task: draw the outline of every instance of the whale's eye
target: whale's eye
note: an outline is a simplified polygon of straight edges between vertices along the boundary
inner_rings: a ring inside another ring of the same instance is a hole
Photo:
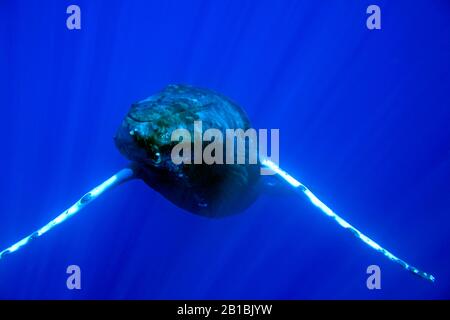
[[[154,145],[153,145],[148,149],[147,156],[148,154],[148,159],[154,164],[160,164],[162,161],[162,157],[158,147]]]
[[[158,164],[161,163],[162,158],[160,152],[152,152],[151,155],[151,159],[154,163]]]

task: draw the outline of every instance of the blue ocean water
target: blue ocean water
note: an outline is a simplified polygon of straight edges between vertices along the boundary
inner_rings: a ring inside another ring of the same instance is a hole
[[[450,5],[448,1],[275,1],[111,1],[21,1],[5,0],[0,2],[0,85],[1,107],[0,251],[51,220],[87,191],[128,164],[115,148],[112,138],[132,102],[143,99],[171,83],[185,83],[209,88],[229,96],[246,110],[256,128],[280,128],[280,165],[303,182],[338,213],[400,257],[437,277],[434,285],[411,274],[356,240],[300,197],[265,193],[245,213],[222,219],[206,219],[182,211],[140,181],[132,181],[110,192],[73,218],[29,246],[0,261],[0,299],[431,299],[450,299],[450,97]],[[381,6],[382,29],[371,31],[366,28],[366,7],[372,3]],[[82,290],[66,289],[66,267],[75,264],[81,267]],[[66,29],[66,7],[76,3],[81,9],[81,30]],[[381,267],[381,290],[367,290],[367,266],[375,264]]]

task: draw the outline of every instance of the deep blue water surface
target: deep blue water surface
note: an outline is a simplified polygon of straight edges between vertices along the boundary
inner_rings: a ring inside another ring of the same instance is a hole
[[[227,95],[244,107],[257,128],[280,128],[281,166],[304,182],[342,216],[402,258],[437,276],[434,285],[410,274],[353,238],[299,197],[276,195],[264,195],[243,214],[217,220],[205,219],[182,211],[138,180],[119,187],[41,239],[0,262],[0,298],[61,299],[98,298],[107,299],[224,298],[343,299],[450,298],[450,3],[446,1],[227,1],[213,0],[195,1],[28,1],[6,0],[0,1],[0,101],[1,109],[0,250],[8,246],[52,219],[81,195],[128,163],[115,148],[112,137],[132,102],[143,99],[171,83],[187,83],[212,89]],[[382,30],[370,31],[366,28],[366,6],[375,3],[382,9]],[[82,30],[69,31],[66,27],[66,7],[72,3],[81,6]],[[72,264],[81,266],[82,290],[66,289],[66,267]],[[381,290],[366,289],[366,267],[372,264],[381,266]]]

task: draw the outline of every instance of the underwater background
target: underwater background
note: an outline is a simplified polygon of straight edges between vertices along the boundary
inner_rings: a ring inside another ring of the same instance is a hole
[[[255,128],[280,128],[280,166],[311,188],[330,207],[369,236],[395,254],[436,277],[434,285],[410,273],[369,248],[326,217],[302,197],[279,193],[263,194],[246,212],[217,220],[204,218],[182,211],[137,179],[127,183],[102,196],[73,218],[35,242],[0,261],[0,298],[7,299],[449,299],[450,291],[450,1],[426,1],[241,1],[200,0],[181,1],[34,1],[1,0],[0,5],[0,100],[1,110],[0,251],[49,222],[83,194],[128,164],[114,147],[113,136],[132,103],[150,96],[170,83],[184,83],[209,88],[230,97],[246,110]],[[381,30],[366,29],[366,8],[372,3],[381,6]],[[66,29],[66,8],[73,3],[81,7],[81,30]],[[81,290],[66,289],[66,267],[74,264],[81,267]],[[381,267],[381,290],[367,290],[367,266],[375,264]]]

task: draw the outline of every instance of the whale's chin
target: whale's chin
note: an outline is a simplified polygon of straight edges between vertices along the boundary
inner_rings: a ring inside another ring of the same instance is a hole
[[[213,218],[222,217],[236,214],[241,212],[248,208],[257,198],[259,194],[258,182],[259,176],[259,167],[253,169],[257,172],[250,179],[246,178],[242,179],[239,175],[243,169],[240,165],[189,165],[185,173],[177,173],[175,177],[173,173],[163,169],[151,166],[143,166],[134,162],[133,166],[137,176],[153,189],[159,193],[165,198],[178,207],[184,210],[197,215]],[[190,175],[194,173],[197,178],[194,178]],[[192,173],[188,170],[196,170]]]

